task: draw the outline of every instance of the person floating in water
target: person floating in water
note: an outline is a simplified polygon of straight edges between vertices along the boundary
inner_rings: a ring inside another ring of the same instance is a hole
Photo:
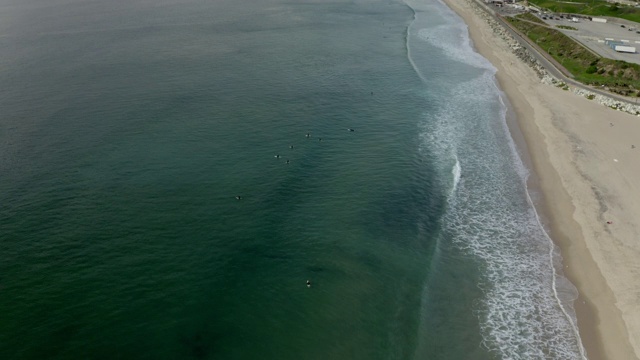
[[[311,283],[310,280],[307,280],[306,283],[307,287],[311,288],[309,287],[311,287]]]
[[[307,133],[306,136],[308,138],[310,138],[310,133]]]
[[[322,138],[318,138],[318,141],[322,141]]]
[[[347,130],[351,132],[352,132],[356,131],[352,128],[348,128]]]
[[[295,147],[292,145],[290,145],[290,149],[293,149]]]
[[[237,200],[242,200],[242,196],[239,196],[239,195],[235,197]]]
[[[278,158],[280,158],[280,156],[281,155],[277,154],[273,157]]]
[[[289,164],[290,162],[291,161],[287,159],[286,162],[286,164]]]

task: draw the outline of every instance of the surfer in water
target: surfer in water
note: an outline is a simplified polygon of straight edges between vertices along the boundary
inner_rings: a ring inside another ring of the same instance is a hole
[[[309,289],[311,287],[311,283],[310,280],[308,280],[307,279],[306,284]]]
[[[235,197],[237,200],[242,200],[242,196],[239,196],[239,195]]]
[[[354,132],[356,130],[352,128],[348,128],[347,130],[351,132]]]

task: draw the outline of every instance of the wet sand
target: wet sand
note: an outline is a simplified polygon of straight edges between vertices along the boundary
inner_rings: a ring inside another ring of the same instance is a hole
[[[526,147],[534,173],[535,186],[542,192],[542,198],[537,205],[540,212],[545,214],[550,235],[561,250],[565,274],[578,289],[580,295],[575,304],[580,335],[589,359],[640,359],[640,180],[640,117],[614,110],[560,88],[542,83],[534,71],[512,53],[507,43],[497,35],[466,0],[444,0],[448,5],[466,21],[475,49],[489,60],[498,70],[496,75],[500,86],[509,99],[523,138],[521,145]]]

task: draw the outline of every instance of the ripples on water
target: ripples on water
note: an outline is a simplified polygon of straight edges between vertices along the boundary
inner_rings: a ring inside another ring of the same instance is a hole
[[[418,12],[410,31],[410,46],[416,55],[413,60],[418,72],[430,71],[420,66],[426,55],[420,54],[420,48],[426,46],[439,49],[448,60],[459,64],[441,72],[458,80],[454,69],[463,67],[476,69],[472,76],[440,87],[441,93],[432,95],[440,100],[442,105],[437,113],[429,115],[423,126],[424,149],[439,154],[442,173],[449,171],[453,178],[452,190],[444,220],[444,232],[440,241],[457,247],[480,260],[481,286],[484,296],[473,307],[480,320],[484,346],[502,358],[542,359],[547,358],[570,359],[585,357],[576,328],[572,305],[576,290],[563,277],[558,280],[554,264],[558,255],[540,222],[526,189],[527,172],[519,158],[505,122],[506,108],[502,101],[502,96],[495,84],[495,69],[487,61],[472,50],[465,25],[448,9],[441,4],[432,4],[425,7],[417,5],[426,12]],[[568,298],[559,299],[557,292],[558,281],[564,285]],[[437,17],[445,18],[435,25],[427,25]]]
[[[413,1],[416,14],[400,2],[214,1],[135,1],[99,2],[27,0],[0,4],[0,59],[0,81],[12,90],[0,94],[0,172],[0,248],[5,258],[0,264],[0,358],[92,358],[105,355],[126,358],[422,359],[489,358],[568,358],[578,353],[576,335],[554,296],[549,244],[524,189],[526,175],[504,125],[504,110],[490,64],[471,51],[463,23],[441,4]]]

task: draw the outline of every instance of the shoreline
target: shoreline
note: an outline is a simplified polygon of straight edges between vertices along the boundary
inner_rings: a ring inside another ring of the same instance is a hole
[[[475,50],[490,61],[497,69],[496,80],[510,103],[509,110],[515,121],[508,125],[524,163],[531,167],[532,173],[527,183],[530,192],[535,191],[534,204],[548,234],[559,249],[562,257],[562,273],[577,288],[579,295],[574,304],[582,344],[589,359],[640,359],[640,307],[634,297],[640,297],[640,278],[632,275],[640,273],[640,267],[629,262],[634,256],[640,256],[640,246],[632,243],[640,232],[640,221],[632,219],[640,207],[634,207],[632,198],[640,199],[640,187],[625,183],[640,175],[640,159],[640,148],[636,154],[625,154],[626,167],[621,173],[623,180],[615,183],[609,180],[603,168],[617,167],[619,160],[604,156],[604,150],[623,151],[616,147],[622,140],[633,141],[632,133],[640,134],[640,118],[607,108],[581,96],[541,82],[534,70],[511,51],[506,41],[493,33],[491,27],[466,0],[443,0],[445,4],[465,20]],[[605,132],[614,123],[625,123],[627,137]],[[629,228],[617,233],[605,225],[608,218]],[[610,212],[613,204],[622,211]],[[599,155],[595,162],[589,155]],[[626,213],[624,219],[620,219],[621,213]]]

